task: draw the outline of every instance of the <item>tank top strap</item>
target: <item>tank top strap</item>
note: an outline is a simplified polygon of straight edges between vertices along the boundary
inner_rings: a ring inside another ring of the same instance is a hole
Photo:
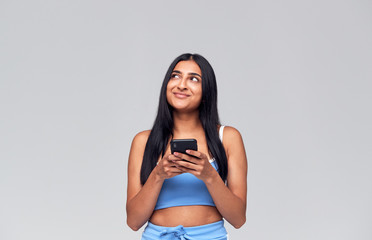
[[[219,131],[219,136],[222,143],[223,140],[223,131],[225,126],[223,125],[221,125]]]

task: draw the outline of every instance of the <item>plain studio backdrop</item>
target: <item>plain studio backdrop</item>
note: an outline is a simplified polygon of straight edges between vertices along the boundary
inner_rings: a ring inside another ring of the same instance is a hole
[[[277,1],[273,0],[237,1],[82,1],[0,0],[0,240],[139,239],[144,228],[135,233],[126,224],[126,202],[127,162],[131,143],[135,133],[152,127],[156,114],[160,89],[166,70],[175,57],[186,52],[203,54],[215,69],[218,86],[218,106],[222,124],[236,127],[243,136],[248,159],[248,189],[247,222],[238,230],[225,222],[231,239],[284,240],[372,239],[372,105],[372,2],[365,0]]]

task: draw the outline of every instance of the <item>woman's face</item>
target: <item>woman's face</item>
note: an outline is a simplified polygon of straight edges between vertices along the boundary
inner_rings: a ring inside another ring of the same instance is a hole
[[[197,64],[192,60],[182,61],[178,62],[173,71],[170,79],[167,86],[167,100],[170,105],[177,111],[185,111],[187,112],[192,111],[198,108],[201,102],[202,96],[202,77],[201,70]]]

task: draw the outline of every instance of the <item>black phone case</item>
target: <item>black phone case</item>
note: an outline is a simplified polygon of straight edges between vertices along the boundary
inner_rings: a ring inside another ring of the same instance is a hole
[[[171,153],[174,154],[174,152],[178,152],[182,153],[187,154],[186,151],[188,149],[197,151],[197,140],[195,139],[174,139],[170,141],[171,149]]]

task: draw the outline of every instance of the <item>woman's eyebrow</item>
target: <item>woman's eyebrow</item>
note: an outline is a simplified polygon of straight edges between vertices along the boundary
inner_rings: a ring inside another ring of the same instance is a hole
[[[200,77],[201,79],[201,76],[199,74],[195,73],[189,73],[189,75],[195,75]]]
[[[200,77],[201,79],[201,76],[199,74],[195,73],[191,73],[193,72],[187,74],[191,75],[195,75]],[[174,72],[176,73],[183,74],[181,72],[177,70],[173,70],[172,73]]]

